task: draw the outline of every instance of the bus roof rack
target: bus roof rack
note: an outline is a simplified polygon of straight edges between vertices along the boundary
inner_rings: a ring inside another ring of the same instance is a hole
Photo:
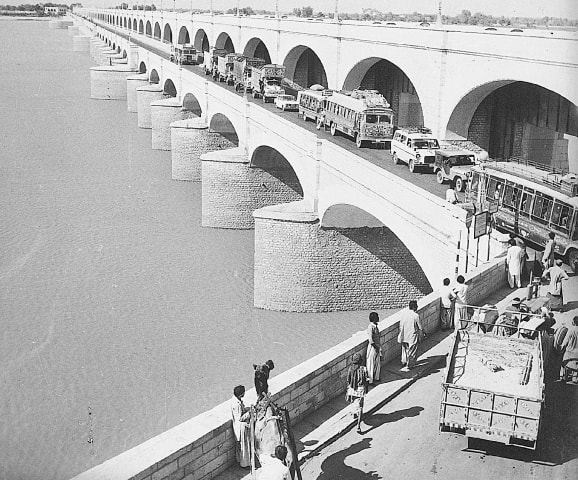
[[[404,130],[409,133],[432,134],[432,130],[430,128],[422,126],[405,126],[400,128],[400,129]]]

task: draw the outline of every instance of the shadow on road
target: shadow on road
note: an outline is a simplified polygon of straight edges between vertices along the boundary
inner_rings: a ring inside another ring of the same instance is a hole
[[[334,453],[323,461],[321,465],[321,473],[316,480],[378,480],[383,478],[374,471],[364,472],[345,463],[345,459],[350,456],[358,453],[370,447],[371,438],[365,438],[359,442],[352,445],[347,449]]]
[[[361,432],[364,434],[371,432],[372,430],[381,426],[387,423],[395,422],[408,417],[415,417],[419,415],[424,408],[420,406],[416,406],[408,408],[385,414],[379,413],[375,414],[363,419],[363,424],[371,426],[368,430]]]

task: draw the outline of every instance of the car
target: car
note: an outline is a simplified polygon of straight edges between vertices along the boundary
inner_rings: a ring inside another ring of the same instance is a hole
[[[468,180],[471,174],[471,170],[475,163],[475,154],[471,151],[443,146],[441,149],[435,152],[434,171],[438,183],[443,184],[447,179],[454,185],[456,190],[461,192],[465,191]]]
[[[285,94],[281,94],[274,99],[274,103],[276,107],[282,110],[299,111],[299,105],[295,97],[296,96]]]
[[[391,155],[394,164],[406,163],[411,173],[414,173],[418,168],[426,166],[429,169],[433,169],[435,158],[435,151],[440,148],[438,140],[432,135],[431,128],[421,127],[406,127],[398,129],[395,133],[391,143]]]

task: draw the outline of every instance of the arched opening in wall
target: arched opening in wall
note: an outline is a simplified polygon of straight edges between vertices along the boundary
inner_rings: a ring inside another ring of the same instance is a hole
[[[296,47],[291,50],[283,62],[286,67],[286,77],[296,84],[294,89],[304,88],[306,89],[315,84],[317,84],[328,87],[326,71],[319,58],[311,48],[302,45]]]
[[[128,51],[124,50],[122,52],[122,58],[127,58],[128,54],[127,56],[127,52]]]
[[[519,159],[578,173],[578,109],[576,105],[557,93],[535,84],[519,81],[503,80],[481,85],[463,97],[453,111],[446,129],[446,138],[469,140],[487,151],[490,157],[496,159]]]
[[[147,68],[145,63],[141,61],[139,65],[139,73],[146,73],[147,69]]]
[[[215,45],[216,48],[222,48],[226,50],[226,51],[230,53],[234,53],[235,49],[232,41],[228,34],[224,32],[222,32],[217,38]]]
[[[347,75],[343,85],[343,90],[368,89],[378,90],[387,100],[396,114],[396,125],[401,126],[424,126],[424,120],[421,102],[412,82],[402,70],[394,64],[384,59],[374,57],[361,60]]]
[[[143,20],[140,20],[138,24],[138,33],[140,34],[144,34],[144,24]]]
[[[146,36],[152,37],[152,27],[150,21],[147,21],[146,26]]]
[[[112,48],[116,53],[117,49],[116,44],[113,42],[112,44]]]
[[[172,30],[169,24],[165,24],[163,34],[163,42],[168,43],[172,43],[173,40],[172,35]]]
[[[171,79],[167,79],[164,84],[163,89],[163,93],[165,96],[172,97],[176,97],[177,95],[177,90],[172,80]]]
[[[228,148],[238,147],[239,143],[238,136],[234,127],[231,121],[223,114],[217,113],[211,118],[209,126],[209,132],[219,134],[231,144]]]
[[[386,308],[403,307],[407,305],[409,300],[418,299],[433,291],[425,273],[414,256],[396,234],[378,219],[359,207],[347,204],[336,204],[327,209],[323,215],[320,227],[327,235],[328,242],[335,254],[332,259],[334,263],[333,268],[340,272],[340,282],[336,286],[344,296],[352,295],[351,302],[356,303],[356,296],[364,297],[368,303],[364,308],[377,308],[381,306]]]
[[[250,165],[253,168],[258,168],[264,171],[267,175],[263,177],[263,187],[269,191],[273,190],[278,198],[274,199],[275,203],[286,203],[303,199],[303,188],[293,168],[287,159],[277,150],[268,146],[262,146],[255,149],[251,158]]]
[[[202,115],[202,109],[198,100],[193,94],[187,93],[183,99],[182,105],[182,109],[192,113],[194,116],[199,117]]]
[[[156,39],[160,40],[161,38],[161,28],[158,22],[156,22],[154,26],[154,33],[153,37]]]
[[[123,20],[123,24],[124,28],[127,28],[127,20],[126,16]]]
[[[261,58],[267,63],[271,63],[271,58],[268,50],[264,43],[258,38],[252,38],[247,44],[243,52],[244,55],[248,57]]]
[[[178,44],[187,44],[191,43],[189,33],[186,27],[182,26],[179,32],[178,40]]]
[[[133,25],[132,27],[134,31],[137,31],[138,29],[138,24],[136,19],[133,20]],[[141,33],[143,32],[139,30],[139,33]],[[142,24],[142,20],[140,23]]]
[[[154,84],[158,84],[160,82],[160,78],[157,71],[154,69],[152,69],[149,78],[149,82]]]

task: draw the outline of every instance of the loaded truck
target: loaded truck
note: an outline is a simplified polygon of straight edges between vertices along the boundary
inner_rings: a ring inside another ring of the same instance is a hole
[[[285,66],[273,64],[266,64],[259,67],[255,66],[251,68],[251,85],[253,98],[262,97],[265,103],[272,102],[279,95],[284,93],[281,83],[285,75]]]
[[[252,57],[247,57],[243,55],[237,55],[233,62],[233,75],[235,90],[238,92],[246,90],[251,93],[251,72],[253,67],[261,68],[266,63],[263,59]]]
[[[476,332],[464,329],[457,330],[450,352],[449,361],[443,378],[439,422],[440,431],[464,435],[469,438],[476,438],[535,450],[540,428],[540,418],[544,402],[544,334],[521,335],[521,329],[510,336],[503,336],[512,332],[500,332],[498,326],[491,325]]]
[[[226,53],[225,55],[217,57],[217,77],[216,79],[220,82],[226,82],[228,86],[234,84],[233,72],[234,60],[238,55],[234,53]]]
[[[203,59],[203,68],[206,75],[213,75],[214,79],[216,75],[218,58],[228,53],[226,49],[211,47],[209,51],[204,54]]]

